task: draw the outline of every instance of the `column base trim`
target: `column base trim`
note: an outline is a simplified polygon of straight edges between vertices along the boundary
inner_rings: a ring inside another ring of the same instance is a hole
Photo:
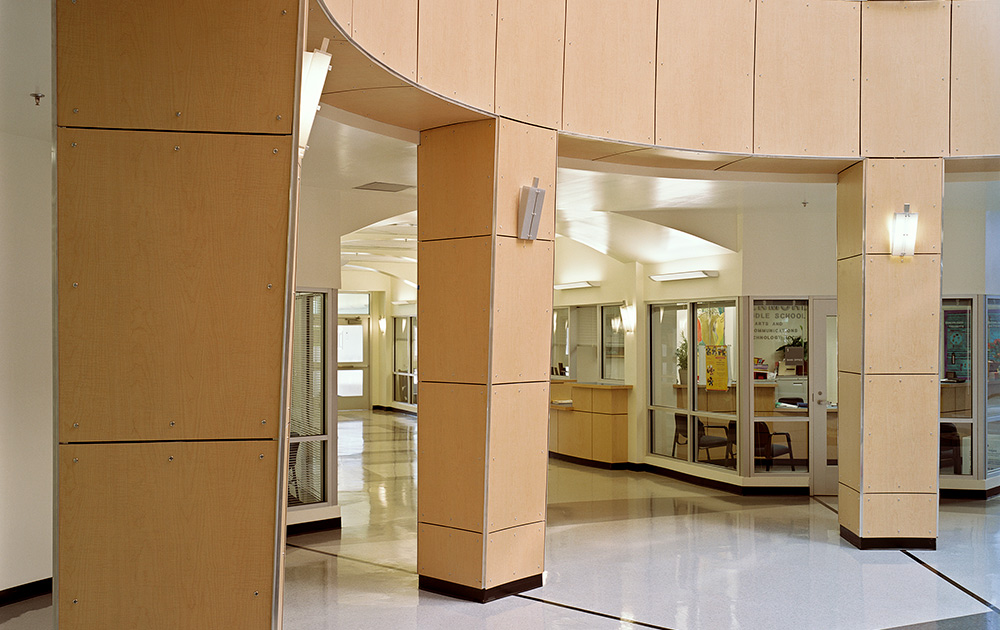
[[[912,549],[931,550],[936,550],[936,538],[908,538],[904,537],[890,538],[862,538],[843,526],[840,526],[840,534],[842,538],[860,550]]]
[[[478,603],[485,603],[526,591],[542,587],[542,574],[537,575],[524,578],[488,589],[481,589],[455,583],[423,575],[419,575],[419,589],[422,590]]]
[[[47,594],[53,593],[53,578],[46,578],[40,580],[0,590],[0,606],[4,606]]]

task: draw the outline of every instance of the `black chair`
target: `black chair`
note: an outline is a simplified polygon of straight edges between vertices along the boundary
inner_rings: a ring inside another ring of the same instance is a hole
[[[705,451],[705,461],[711,462],[708,451],[713,448],[721,447],[725,447],[725,457],[727,465],[732,453],[732,442],[730,439],[730,432],[726,426],[722,425],[706,425],[700,420],[697,421],[698,437],[698,448]],[[723,435],[713,435],[706,433],[706,429],[719,429],[723,431]]]
[[[945,467],[951,465],[953,469],[953,473],[957,475],[962,474],[962,460],[961,437],[955,424],[951,423],[942,423],[940,426],[940,466]]]
[[[790,458],[791,470],[795,470],[794,460],[789,433],[785,432],[772,432],[765,422],[754,422],[754,437],[755,441],[754,448],[756,458],[765,460],[765,470],[770,471],[774,458],[787,454]],[[785,445],[774,442],[774,436],[783,436],[785,440]]]
[[[675,429],[674,440],[672,448],[671,457],[676,457],[676,445],[687,445],[688,441],[688,435],[687,416],[682,414],[675,414]]]

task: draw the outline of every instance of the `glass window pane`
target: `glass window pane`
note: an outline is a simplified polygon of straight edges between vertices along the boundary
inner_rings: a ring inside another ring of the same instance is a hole
[[[688,460],[688,416],[684,414],[678,414],[671,411],[656,409],[651,409],[650,414],[650,453],[683,460]]]
[[[338,293],[338,315],[368,315],[370,310],[369,302],[370,298],[369,293]]]
[[[687,408],[688,362],[688,310],[686,305],[652,305],[650,309],[650,342],[651,404],[661,406]]]
[[[755,472],[775,472],[780,473],[808,471],[808,421],[789,421],[775,420],[773,421],[755,421],[753,436],[754,466]]]
[[[697,462],[708,463],[732,469],[736,469],[737,437],[737,424],[735,420],[728,421],[711,418],[695,418]]]
[[[289,445],[288,493],[288,506],[306,505],[326,501],[326,440],[309,440],[305,441],[292,441]]]
[[[339,363],[364,363],[363,328],[362,324],[340,324],[338,327],[338,352],[337,359]]]
[[[602,311],[602,379],[609,380],[624,380],[625,354],[624,344],[625,335],[620,306],[603,306]]]
[[[410,403],[410,376],[405,374],[394,374],[394,401],[405,403]]]
[[[987,472],[991,473],[1000,469],[1000,421],[987,422],[987,433],[986,437],[987,443]]]
[[[940,427],[940,474],[972,475],[972,422],[941,422]]]
[[[697,386],[695,408],[704,411],[735,414],[737,410],[736,386],[738,375],[738,346],[736,305],[732,302],[702,303],[695,305],[696,328],[694,332],[696,379]]]
[[[1000,420],[1000,298],[989,298],[987,302],[987,322],[986,326],[987,346],[987,354],[986,415],[988,421]]]
[[[410,318],[411,365],[410,368],[412,373],[417,373],[417,351],[418,347],[417,336],[417,317],[414,316]]]
[[[838,465],[838,377],[839,379],[837,364],[838,360],[837,331],[837,315],[827,315],[826,320],[826,369],[827,379],[826,388],[827,396],[826,425],[827,465],[832,466]]]
[[[941,374],[940,417],[951,418],[972,418],[972,359],[971,355],[972,311],[972,299],[944,299],[942,303]]]
[[[407,373],[410,372],[410,344],[409,337],[410,317],[394,317],[394,371]]]
[[[352,397],[364,395],[364,370],[358,369],[338,369],[338,397]]]
[[[809,395],[808,372],[808,300],[755,300],[753,308],[753,362],[754,414],[760,416],[769,416],[773,415],[807,417]]]
[[[569,308],[554,308],[553,313],[552,347],[551,356],[551,374],[559,376],[569,376],[570,357]]]
[[[325,413],[325,318],[324,313],[325,295],[318,293],[296,293],[293,335],[290,413],[290,431],[293,436],[321,435],[326,432]]]

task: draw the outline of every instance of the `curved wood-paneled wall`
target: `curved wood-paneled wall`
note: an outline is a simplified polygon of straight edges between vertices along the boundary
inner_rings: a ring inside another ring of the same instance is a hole
[[[844,0],[482,0],[356,0],[320,0],[343,29],[376,60],[428,90],[481,111],[561,131],[619,141],[692,150],[771,156],[847,158],[872,157],[959,157],[1000,155],[1000,117],[993,115],[1000,102],[1000,3],[996,0],[938,0],[859,2]],[[353,111],[380,108],[370,103],[388,95],[368,90],[367,99],[355,92],[340,102]],[[394,115],[381,112],[390,123]]]

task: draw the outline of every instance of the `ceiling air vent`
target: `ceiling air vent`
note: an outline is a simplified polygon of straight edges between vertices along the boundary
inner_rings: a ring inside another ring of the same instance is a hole
[[[376,181],[355,187],[355,189],[385,192],[399,192],[413,187],[414,186],[407,185],[383,182]]]

